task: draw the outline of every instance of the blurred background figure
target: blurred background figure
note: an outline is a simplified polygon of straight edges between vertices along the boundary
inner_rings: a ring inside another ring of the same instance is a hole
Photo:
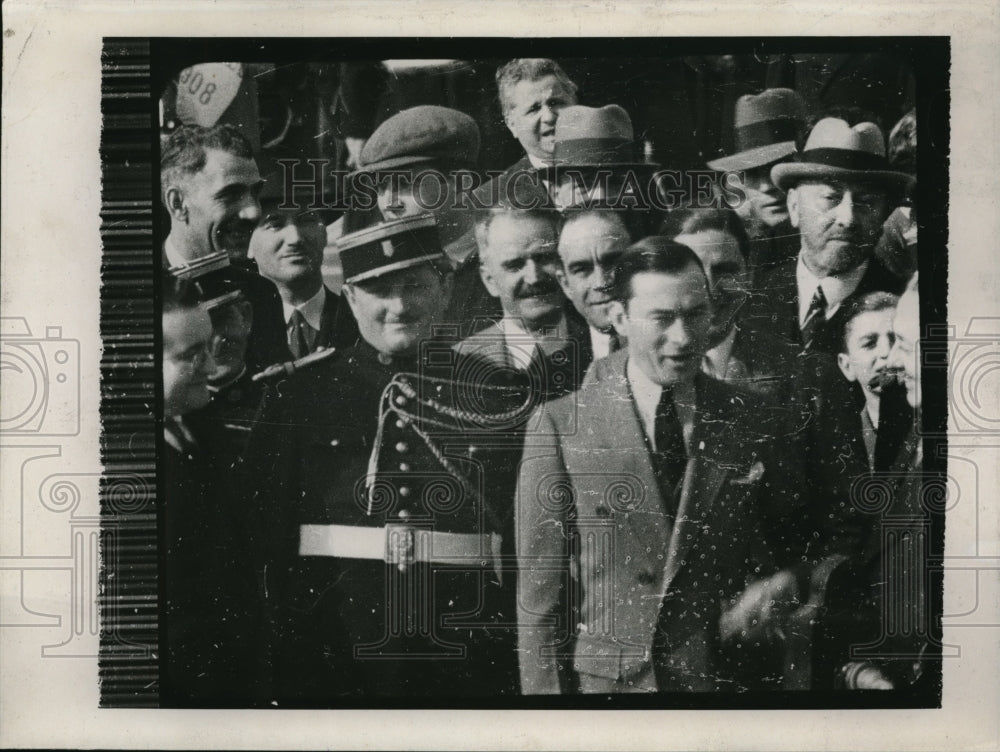
[[[707,162],[710,169],[732,174],[727,180],[728,186],[742,191],[747,199],[734,207],[743,221],[751,242],[748,262],[751,270],[770,267],[795,256],[798,251],[797,234],[790,223],[784,194],[771,181],[771,169],[777,164],[790,159],[803,139],[807,117],[805,102],[797,93],[789,89],[768,89],[758,95],[746,95],[737,100],[734,121],[734,145],[732,154]]]

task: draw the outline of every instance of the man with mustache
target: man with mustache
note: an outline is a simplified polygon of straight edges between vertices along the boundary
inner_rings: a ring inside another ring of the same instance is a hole
[[[163,245],[163,265],[173,274],[195,279],[206,274],[222,278],[239,290],[252,309],[252,324],[246,356],[246,367],[252,372],[289,357],[285,339],[280,297],[274,285],[239,262],[245,261],[251,236],[260,218],[259,196],[263,183],[249,142],[233,125],[219,125],[211,127],[182,126],[170,135],[161,149],[161,182],[163,203],[170,217],[170,232]]]
[[[780,461],[772,452],[774,407],[760,397],[701,374],[713,312],[708,282],[697,256],[688,248],[661,237],[649,237],[631,246],[616,267],[612,319],[616,331],[627,339],[627,347],[595,363],[578,392],[548,403],[537,411],[538,425],[526,438],[515,505],[518,567],[519,660],[524,694],[738,691],[748,677],[741,669],[766,653],[766,628],[796,597],[796,577],[788,570],[777,571],[761,527],[760,506]],[[749,639],[737,649],[740,635]]]
[[[883,266],[873,253],[884,220],[911,180],[907,174],[889,170],[882,133],[872,121],[857,122],[850,112],[842,116],[821,118],[812,129],[803,150],[790,161],[772,167],[772,180],[786,194],[790,223],[799,230],[801,247],[798,256],[758,275],[748,323],[760,330],[769,330],[807,350],[837,353],[846,307],[852,298],[873,291],[902,292],[903,281]]]
[[[258,534],[253,543],[268,636],[266,655],[272,670],[269,699],[280,705],[335,706],[345,698],[493,696],[517,690],[513,638],[513,582],[500,564],[504,512],[497,510],[492,467],[481,459],[473,431],[463,420],[469,408],[454,396],[455,359],[451,341],[439,342],[435,336],[451,291],[452,273],[431,215],[387,221],[341,237],[338,244],[345,281],[343,293],[356,319],[361,339],[355,346],[309,355],[290,375],[277,368],[273,393],[254,429],[244,463],[248,509]],[[475,405],[489,413],[490,396],[477,389]]]
[[[480,271],[485,288],[500,302],[504,317],[459,343],[458,353],[477,358],[503,370],[515,381],[527,380],[541,391],[536,395],[543,400],[552,395],[574,390],[593,357],[585,325],[562,293],[558,279],[560,260],[558,252],[558,217],[554,211],[498,208],[484,211],[477,222],[476,235],[480,250]]]

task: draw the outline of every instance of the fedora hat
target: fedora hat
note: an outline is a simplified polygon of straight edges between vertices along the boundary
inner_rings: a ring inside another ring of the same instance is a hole
[[[763,166],[785,158],[795,153],[797,139],[806,128],[806,105],[801,96],[795,91],[785,88],[773,88],[756,95],[743,95],[736,103],[734,123],[734,153],[706,163],[711,169],[719,171],[745,170]]]
[[[554,178],[558,171],[570,168],[588,169],[607,168],[650,168],[655,166],[636,160],[634,155],[635,141],[632,123],[628,113],[621,107],[613,104],[598,108],[576,105],[563,107],[556,122],[554,138],[553,164],[547,169],[549,179]]]
[[[911,175],[889,169],[883,135],[878,126],[871,122],[863,122],[851,127],[843,119],[830,117],[819,120],[811,131],[804,147],[791,161],[775,165],[771,171],[772,182],[781,190],[786,192],[802,180],[858,179],[879,185],[893,194],[904,194],[913,182]]]

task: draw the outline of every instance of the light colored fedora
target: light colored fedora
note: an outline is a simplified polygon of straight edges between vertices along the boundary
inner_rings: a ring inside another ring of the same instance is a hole
[[[757,95],[746,95],[739,98],[735,107],[734,130],[735,153],[706,163],[711,169],[721,171],[745,170],[763,166],[785,158],[795,153],[797,140],[806,127],[806,105],[801,96],[795,91],[785,88],[768,89]]]
[[[626,110],[618,105],[611,104],[598,108],[574,105],[562,109],[555,124],[553,163],[548,169],[550,176],[567,168],[589,169],[608,168],[650,168],[650,164],[635,160],[634,152],[635,146],[632,122]]]
[[[914,181],[910,175],[890,169],[886,155],[883,134],[876,124],[867,121],[850,127],[843,119],[830,117],[819,120],[811,131],[804,147],[791,161],[775,165],[771,171],[772,182],[781,190],[786,192],[800,181],[844,179],[862,180],[882,187],[890,193],[904,194]]]

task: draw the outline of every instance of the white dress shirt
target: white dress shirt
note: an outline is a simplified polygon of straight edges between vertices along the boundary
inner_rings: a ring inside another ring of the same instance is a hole
[[[551,355],[566,347],[569,338],[567,320],[563,317],[557,325],[548,329],[540,335],[530,333],[525,329],[521,320],[513,318],[504,318],[498,324],[503,334],[509,363],[518,370],[528,370],[536,347],[540,347],[545,355]]]
[[[296,306],[294,306],[282,298],[282,303],[284,318],[287,326],[294,311],[298,309],[308,325],[314,330],[318,332],[321,328],[322,315],[325,302],[325,287],[321,285],[317,293],[305,302]]]
[[[828,321],[840,306],[857,288],[869,265],[868,259],[851,271],[839,276],[828,276],[822,279],[817,278],[806,266],[803,260],[804,251],[800,251],[796,269],[796,275],[798,295],[798,310],[800,327],[804,322],[817,287],[822,287],[827,304],[825,314]]]
[[[611,340],[612,338],[611,331],[603,332],[592,326],[588,326],[590,334],[590,338],[594,360],[606,357],[611,353]]]
[[[656,412],[663,388],[649,379],[630,357],[626,365],[626,374],[636,410],[649,445],[655,450],[655,422]],[[679,383],[674,385],[674,400],[683,432],[685,444],[690,456],[691,444],[695,414],[695,391],[693,383]]]

